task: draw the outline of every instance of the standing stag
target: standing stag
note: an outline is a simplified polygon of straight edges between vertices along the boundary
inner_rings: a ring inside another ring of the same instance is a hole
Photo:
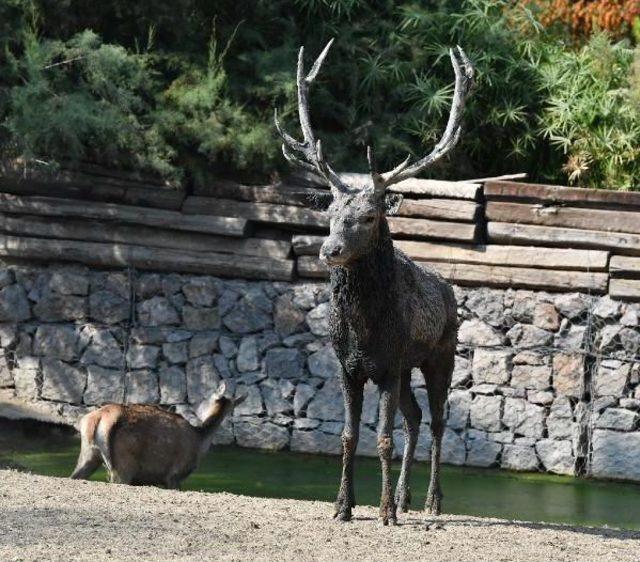
[[[444,429],[444,409],[453,368],[457,334],[457,307],[452,287],[434,270],[417,265],[393,245],[386,216],[398,211],[402,197],[385,193],[390,185],[415,176],[451,151],[460,137],[463,108],[473,84],[473,68],[462,49],[457,47],[450,52],[455,76],[455,88],[450,115],[444,134],[431,153],[413,163],[410,157],[387,173],[377,173],[371,149],[367,149],[370,174],[364,185],[354,185],[341,178],[327,162],[311,128],[308,94],[309,87],[317,75],[331,45],[330,41],[305,77],[303,61],[304,48],[299,51],[297,77],[299,118],[304,140],[299,142],[283,130],[275,114],[275,124],[283,141],[282,150],[288,161],[322,177],[332,192],[323,202],[330,216],[330,234],[321,247],[320,256],[330,267],[331,299],[330,325],[332,342],[342,367],[341,379],[345,408],[345,424],[342,436],[343,450],[343,471],[333,516],[345,521],[350,520],[355,503],[353,473],[362,409],[364,384],[369,378],[378,385],[380,392],[380,417],[377,444],[382,470],[380,517],[383,524],[396,523],[396,505],[406,512],[410,501],[409,480],[422,414],[410,385],[412,367],[420,367],[425,380],[432,418],[431,429],[433,436],[431,470],[426,509],[437,516],[441,510],[442,494],[439,480],[441,443]],[[401,471],[394,498],[390,476],[393,447],[392,435],[395,415],[398,405],[404,417],[405,444]]]

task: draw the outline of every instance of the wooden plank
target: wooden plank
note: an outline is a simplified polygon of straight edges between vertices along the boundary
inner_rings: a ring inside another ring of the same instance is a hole
[[[292,243],[295,255],[318,255],[320,248],[325,239],[325,236],[307,235],[294,235],[292,238]]]
[[[507,222],[566,227],[611,232],[617,232],[640,233],[640,210],[632,211],[589,209],[574,207],[553,206],[489,201],[486,206],[486,216],[489,221]]]
[[[481,195],[481,185],[477,183],[457,182],[439,180],[411,178],[390,186],[389,190],[393,192],[423,196],[456,199],[479,200]],[[347,183],[352,186],[362,188],[370,182],[370,178],[368,174],[351,173],[344,173],[339,176]]]
[[[499,222],[489,222],[487,226],[488,240],[495,243],[552,246],[575,248],[609,249],[625,255],[640,255],[640,235],[623,233],[611,233],[599,231],[532,225],[523,225]]]
[[[543,269],[606,271],[608,262],[608,252],[596,250],[581,250],[575,249],[493,245],[469,246],[408,241],[395,241],[395,246],[402,250],[414,260],[436,262],[445,262]]]
[[[297,272],[300,277],[325,279],[329,277],[329,270],[326,264],[316,257],[308,256],[300,256],[297,260]]]
[[[471,242],[475,241],[477,225],[473,224],[450,222],[421,219],[394,217],[389,217],[388,220],[390,230],[392,235],[400,237],[408,237],[416,239],[427,238]]]
[[[194,187],[194,194],[204,196],[250,202],[279,204],[301,206],[309,206],[310,198],[317,194],[326,193],[326,190],[285,184],[269,185],[244,185],[236,182],[224,180],[217,180],[206,185]]]
[[[612,298],[628,300],[640,301],[640,279],[633,279],[611,278],[609,285],[609,294]]]
[[[291,245],[290,241],[271,240],[252,238],[239,238],[225,237],[193,232],[187,232],[135,225],[124,225],[113,223],[73,219],[29,216],[12,217],[0,213],[0,232],[16,235],[101,242],[133,243],[151,247],[181,249],[191,251],[228,253],[286,259],[290,253]]]
[[[622,277],[633,277],[640,276],[640,257],[616,256],[611,257],[609,269],[611,275]]]
[[[495,287],[504,288],[516,288],[557,291],[586,291],[603,294],[607,289],[608,277],[607,273],[594,273],[583,271],[570,271],[485,265],[432,262],[428,264],[441,273],[445,278],[454,283],[462,285]]]
[[[608,278],[607,273],[594,273],[579,271],[564,271],[527,268],[434,262],[426,263],[422,262],[423,265],[434,269],[450,281],[456,284],[474,286],[483,286],[561,291],[589,291],[595,293],[606,293]],[[300,256],[297,261],[298,274],[302,277],[319,278],[328,278],[328,267],[317,258],[310,256]]]
[[[46,197],[24,197],[0,193],[0,212],[16,214],[23,214],[104,220],[166,228],[184,231],[202,232],[230,236],[244,236],[247,229],[247,220],[240,218],[230,218],[225,216],[187,215],[174,211],[141,207],[121,205],[111,203],[76,201],[62,198]]]
[[[484,246],[458,245],[442,243],[421,242],[408,240],[396,240],[393,244],[414,260],[422,261],[464,263],[550,269],[606,271],[609,253],[605,251],[517,246],[490,245]],[[325,237],[308,235],[294,235],[292,239],[294,253],[299,256],[306,255],[317,256]]]
[[[210,214],[225,217],[238,217],[259,222],[289,226],[323,228],[327,228],[329,223],[328,217],[325,213],[300,207],[262,203],[241,202],[228,199],[195,196],[191,196],[186,198],[182,211],[187,214],[197,213],[203,215]]]
[[[424,199],[418,200],[405,198],[402,203],[397,216],[410,217],[416,217],[467,222],[474,222],[479,215],[481,209],[480,205],[472,201],[458,200],[460,201],[453,201],[449,199]]]
[[[640,192],[620,191],[600,189],[573,188],[561,186],[513,182],[509,181],[489,181],[484,184],[484,194],[487,200],[506,199],[514,199],[542,201],[546,203],[572,203],[590,206],[615,206],[626,205],[634,207],[640,207]]]
[[[195,252],[122,244],[113,244],[67,240],[49,240],[40,238],[20,237],[0,235],[0,256],[6,257],[52,261],[65,261],[82,263],[89,266],[106,267],[135,267],[143,270],[180,272],[255,279],[284,280],[292,280],[294,264],[293,260],[281,260],[252,256],[243,256],[241,260],[236,256],[228,254]]]
[[[184,191],[165,188],[154,189],[131,186],[113,185],[97,181],[85,183],[79,182],[74,183],[47,181],[34,179],[23,179],[4,176],[0,178],[0,192],[22,195],[37,195],[61,197],[65,198],[130,204],[147,206],[170,210],[179,210],[185,197]]]

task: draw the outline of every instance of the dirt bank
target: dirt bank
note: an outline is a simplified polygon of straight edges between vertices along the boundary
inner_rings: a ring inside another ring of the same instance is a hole
[[[369,560],[508,561],[637,561],[640,533],[515,522],[459,516],[443,516],[441,529],[422,513],[412,512],[402,516],[398,527],[383,528],[377,525],[375,508],[356,508],[357,519],[345,525],[331,520],[331,505],[327,503],[263,499],[231,495],[173,491],[85,482],[31,475],[0,469],[0,561],[87,560],[95,561],[174,560],[314,560]]]

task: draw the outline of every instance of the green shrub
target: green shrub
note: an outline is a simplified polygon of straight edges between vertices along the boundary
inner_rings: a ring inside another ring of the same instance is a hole
[[[637,147],[640,91],[629,48],[599,35],[583,46],[543,28],[523,4],[505,0],[446,0],[373,2],[362,0],[187,0],[134,3],[116,0],[93,4],[85,0],[0,0],[0,13],[10,25],[0,21],[0,154],[50,161],[87,158],[112,164],[153,170],[171,178],[205,181],[210,170],[261,175],[285,167],[272,122],[274,105],[280,108],[285,125],[293,135],[298,129],[294,70],[299,46],[304,43],[308,64],[332,36],[338,38],[311,93],[312,121],[333,165],[342,170],[365,170],[365,146],[372,143],[381,168],[391,167],[408,153],[418,156],[431,148],[441,134],[449,109],[454,74],[447,54],[449,47],[460,43],[477,67],[478,86],[465,111],[465,134],[453,155],[429,173],[448,179],[527,171],[531,179],[589,186],[632,189],[640,184]],[[222,53],[216,48],[216,39],[226,46]]]
[[[541,88],[545,98],[544,108],[539,117],[539,132],[567,156],[562,168],[571,183],[588,186],[624,189],[638,188],[640,177],[640,108],[634,100],[631,85],[634,51],[622,43],[612,43],[605,34],[597,34],[592,37],[586,45],[575,51],[554,47],[545,63],[540,66]]]

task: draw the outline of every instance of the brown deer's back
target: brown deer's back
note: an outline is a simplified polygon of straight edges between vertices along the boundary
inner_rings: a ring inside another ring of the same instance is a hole
[[[121,407],[120,415],[111,435],[110,446],[114,469],[119,473],[125,472],[132,475],[132,483],[143,484],[165,484],[168,478],[189,474],[195,467],[198,459],[200,443],[196,429],[180,416],[166,411],[159,407],[147,405],[128,405]]]

